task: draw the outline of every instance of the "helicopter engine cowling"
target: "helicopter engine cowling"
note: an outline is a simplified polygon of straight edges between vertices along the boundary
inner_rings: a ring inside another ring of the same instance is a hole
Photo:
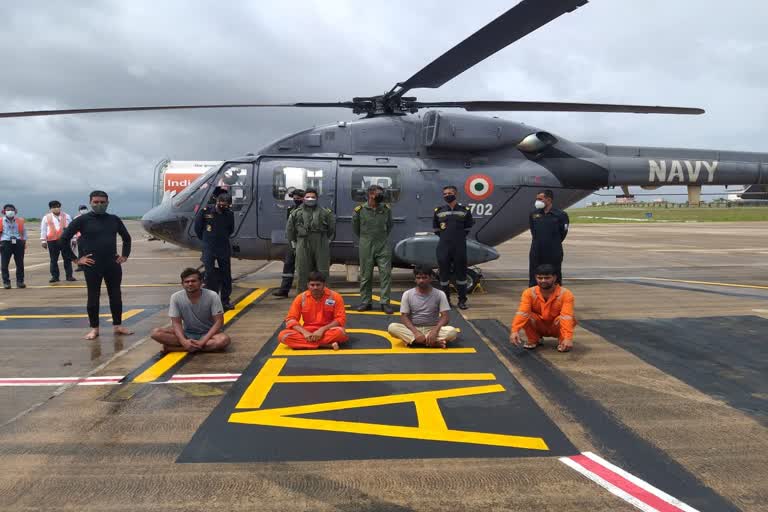
[[[518,144],[536,128],[504,119],[480,117],[473,115],[458,113],[449,113],[437,111],[429,111],[424,116],[422,123],[422,141],[425,147],[429,148],[462,151],[474,151],[493,150]]]
[[[398,242],[394,249],[394,254],[397,259],[409,265],[425,265],[434,268],[438,267],[436,253],[437,245],[439,241],[439,237],[433,234],[425,234],[404,239]],[[494,248],[478,242],[469,238],[467,241],[467,264],[471,266],[494,260],[499,258],[499,253]]]

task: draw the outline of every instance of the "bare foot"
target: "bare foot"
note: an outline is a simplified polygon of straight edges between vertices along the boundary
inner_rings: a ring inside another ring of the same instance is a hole
[[[332,349],[335,351],[339,350],[339,346],[338,342],[333,342],[331,345]]]
[[[132,331],[120,325],[121,326],[114,326],[113,330],[114,334],[121,335],[130,335],[134,333],[134,331]]]
[[[95,328],[90,331],[84,336],[84,339],[88,340],[92,340],[96,339],[99,335],[99,328]]]

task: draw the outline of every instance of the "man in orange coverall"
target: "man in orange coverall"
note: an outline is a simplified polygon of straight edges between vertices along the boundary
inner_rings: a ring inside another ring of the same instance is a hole
[[[519,331],[524,330],[528,341],[522,347],[528,349],[535,349],[540,343],[543,336],[557,337],[559,341],[557,349],[560,353],[571,351],[573,344],[573,332],[576,321],[574,315],[574,296],[568,289],[556,284],[557,274],[555,268],[549,264],[541,264],[535,270],[535,277],[538,285],[527,289],[523,292],[521,301],[512,323],[510,338],[512,344],[519,346],[521,342]]]
[[[345,304],[340,294],[325,287],[325,276],[319,272],[311,272],[308,277],[308,289],[296,296],[285,319],[286,328],[278,334],[278,341],[294,349],[316,349],[320,347],[329,345],[335,350],[339,350],[339,344],[349,340],[343,328],[346,322]]]

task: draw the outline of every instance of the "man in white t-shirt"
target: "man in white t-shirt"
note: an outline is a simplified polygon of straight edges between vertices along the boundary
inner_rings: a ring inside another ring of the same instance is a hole
[[[224,321],[223,308],[221,300],[216,292],[202,288],[202,274],[194,268],[187,268],[181,274],[181,282],[184,290],[174,293],[171,297],[169,309],[169,315],[173,326],[153,329],[150,336],[156,341],[162,344],[164,352],[177,351],[185,351],[190,352],[223,350],[230,344],[231,340],[229,336],[222,331]]]
[[[408,290],[402,295],[400,310],[402,323],[391,323],[388,327],[388,331],[391,336],[402,340],[408,345],[417,344],[432,347],[446,348],[447,343],[456,339],[458,332],[456,328],[447,325],[450,308],[446,294],[442,291],[431,286],[432,270],[428,268],[416,267],[414,272],[416,287]]]

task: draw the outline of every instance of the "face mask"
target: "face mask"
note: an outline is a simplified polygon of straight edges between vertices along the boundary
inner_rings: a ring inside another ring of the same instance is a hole
[[[6,212],[5,210],[5,216],[10,219],[13,219],[15,216],[15,211],[11,210],[7,210]]]
[[[374,196],[374,200],[377,204],[382,202],[384,199],[384,195],[382,194],[377,194]]]
[[[317,199],[315,198],[307,198],[303,201],[306,206],[311,207],[312,207],[316,206],[317,202]]]
[[[83,209],[79,210],[79,212],[82,216],[83,215],[85,214],[89,211],[86,209]]]
[[[450,203],[456,200],[456,196],[454,194],[451,194],[444,196],[444,200],[448,203]]]
[[[539,200],[536,200],[534,204],[535,208],[538,209],[544,209],[546,205],[543,201]]]
[[[51,211],[54,215],[59,215],[61,210],[59,209],[61,208],[52,208]]]
[[[303,203],[303,199],[294,199],[294,204],[297,206],[301,205]]]
[[[106,204],[92,204],[91,208],[95,214],[102,214],[106,213],[108,206],[108,204],[104,203]]]

